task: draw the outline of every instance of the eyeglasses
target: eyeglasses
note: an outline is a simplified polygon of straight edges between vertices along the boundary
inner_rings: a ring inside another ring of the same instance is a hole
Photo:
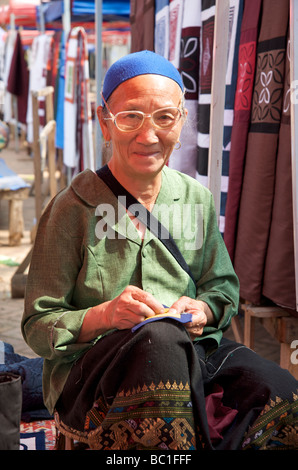
[[[150,114],[146,114],[140,111],[133,110],[129,111],[124,111],[120,112],[115,115],[112,113],[102,94],[103,100],[111,116],[110,118],[104,118],[104,120],[112,120],[118,129],[123,132],[131,132],[140,129],[144,122],[145,118],[151,118],[152,123],[156,128],[161,130],[170,128],[175,126],[181,118],[182,114],[181,110],[177,107],[167,107],[159,109]]]

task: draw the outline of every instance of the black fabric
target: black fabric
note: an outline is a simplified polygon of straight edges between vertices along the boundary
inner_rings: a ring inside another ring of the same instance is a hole
[[[259,356],[251,350],[242,345],[223,338],[220,347],[211,354],[206,354],[206,347],[200,343],[193,344],[184,326],[174,321],[165,320],[149,324],[132,333],[128,330],[118,331],[101,339],[74,366],[56,408],[63,422],[76,429],[83,430],[86,415],[100,396],[107,414],[113,409],[113,402],[119,390],[135,390],[145,383],[149,384],[181,382],[190,384],[193,415],[196,426],[196,448],[226,450],[241,449],[246,432],[271,400],[284,400],[293,401],[293,391],[297,391],[297,382],[288,371],[281,369],[278,365]],[[208,420],[215,418],[206,416],[205,397],[212,393],[218,385],[224,389],[222,405],[238,411],[236,417],[223,433],[222,439],[211,441],[208,425]],[[272,435],[276,427],[272,426]]]

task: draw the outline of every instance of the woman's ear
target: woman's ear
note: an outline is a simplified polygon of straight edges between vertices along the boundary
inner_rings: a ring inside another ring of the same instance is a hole
[[[102,106],[98,106],[97,109],[97,115],[98,119],[102,132],[103,136],[106,141],[110,141],[111,139],[111,138],[107,122],[104,118],[104,109]]]

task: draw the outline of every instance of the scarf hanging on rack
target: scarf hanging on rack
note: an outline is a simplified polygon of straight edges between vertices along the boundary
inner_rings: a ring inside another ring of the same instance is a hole
[[[288,10],[288,2],[281,0],[263,0],[263,6],[262,21],[257,49],[257,67],[254,88],[250,130],[248,137],[245,168],[239,215],[235,257],[235,269],[240,281],[240,295],[245,299],[258,305],[261,301],[265,259],[266,255],[272,212],[275,183],[276,159],[282,109],[286,50],[289,11]]]
[[[29,82],[28,103],[26,121],[27,119],[27,138],[28,142],[33,142],[33,124],[32,101],[31,91],[39,91],[47,86],[47,76],[49,61],[53,39],[51,35],[41,34],[33,39],[29,61]],[[39,104],[39,108],[38,112],[40,120],[40,126],[45,126],[45,97],[38,97]]]
[[[169,0],[156,0],[155,5],[155,26],[154,47],[154,51],[160,55],[168,59],[169,55]]]
[[[231,135],[231,145],[229,161],[229,177],[228,190],[225,214],[225,223],[224,238],[230,257],[233,263],[234,255],[235,241],[243,175],[246,148],[251,112],[251,101],[253,89],[256,57],[257,35],[261,4],[261,0],[252,0],[245,3],[241,27],[241,31],[239,51],[238,70],[237,83],[234,106],[234,120]]]
[[[4,100],[3,105],[4,121],[10,122],[13,117],[12,102],[12,96],[10,92],[8,92],[7,88],[8,80],[10,72],[10,68],[15,46],[17,36],[17,32],[14,30],[8,31],[8,34],[5,43],[5,48],[4,46],[5,54],[3,75],[4,89]]]
[[[64,116],[64,162],[66,166],[73,168],[75,173],[83,170],[87,168],[94,170],[94,157],[92,135],[92,128],[91,105],[88,97],[89,91],[89,74],[88,53],[87,38],[85,30],[81,27],[74,27],[71,32],[66,48],[65,81]]]
[[[240,37],[240,31],[243,14],[243,0],[230,0],[229,15],[229,32],[228,45],[229,43],[228,53],[226,77],[224,118],[222,163],[221,192],[220,219],[219,226],[220,232],[223,233],[225,226],[225,213],[228,188],[229,174],[229,164],[231,140],[231,135],[233,123],[234,111],[234,103],[237,79],[238,63],[238,56]]]
[[[199,97],[198,100],[198,122],[197,145],[197,154],[196,179],[205,186],[208,187],[208,162],[209,142],[210,138],[209,133],[210,127],[209,125],[210,119],[211,90],[212,76],[213,45],[214,33],[215,9],[215,0],[202,0],[202,8],[201,19],[202,23],[201,32],[201,48],[200,71]]]
[[[170,26],[169,33],[170,31],[169,42],[169,61],[178,69],[179,65],[180,51],[180,47],[181,31],[183,15],[183,6],[184,0],[170,0],[169,8],[170,22]]]
[[[174,151],[169,160],[168,166],[195,178],[197,153],[196,145],[197,139],[197,106],[198,98],[199,76],[200,44],[201,14],[201,3],[197,1],[194,6],[192,0],[184,0],[183,11],[183,18],[181,34],[180,62],[179,69],[183,82],[185,90],[185,106],[188,110],[187,123],[183,127],[180,137],[181,149]]]

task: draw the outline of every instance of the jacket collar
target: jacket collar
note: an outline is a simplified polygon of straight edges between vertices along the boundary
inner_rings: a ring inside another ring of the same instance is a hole
[[[100,205],[107,204],[112,206],[115,216],[116,214],[115,224],[111,224],[113,229],[120,234],[140,244],[143,243],[142,242],[138,235],[135,227],[130,227],[129,233],[124,229],[123,222],[123,214],[127,223],[131,223],[128,217],[118,205],[118,200],[112,192],[100,178],[94,172],[89,169],[86,169],[75,177],[71,183],[71,187],[77,196],[88,205],[97,209]],[[175,184],[176,172],[165,166],[162,171],[162,185],[156,201],[156,206],[163,204],[170,205],[180,200],[180,189],[177,180],[177,184]],[[155,236],[147,231],[145,238],[144,244],[148,243]],[[158,212],[153,209],[153,213],[158,217]]]
[[[109,203],[116,198],[111,191],[99,177],[94,172],[89,169],[86,169],[75,177],[71,183],[71,186],[77,196],[87,204],[93,207],[97,207],[102,201]],[[178,182],[175,182],[176,176],[176,172],[165,166],[162,171],[162,185],[156,201],[160,204],[171,204],[180,199],[181,193]]]

